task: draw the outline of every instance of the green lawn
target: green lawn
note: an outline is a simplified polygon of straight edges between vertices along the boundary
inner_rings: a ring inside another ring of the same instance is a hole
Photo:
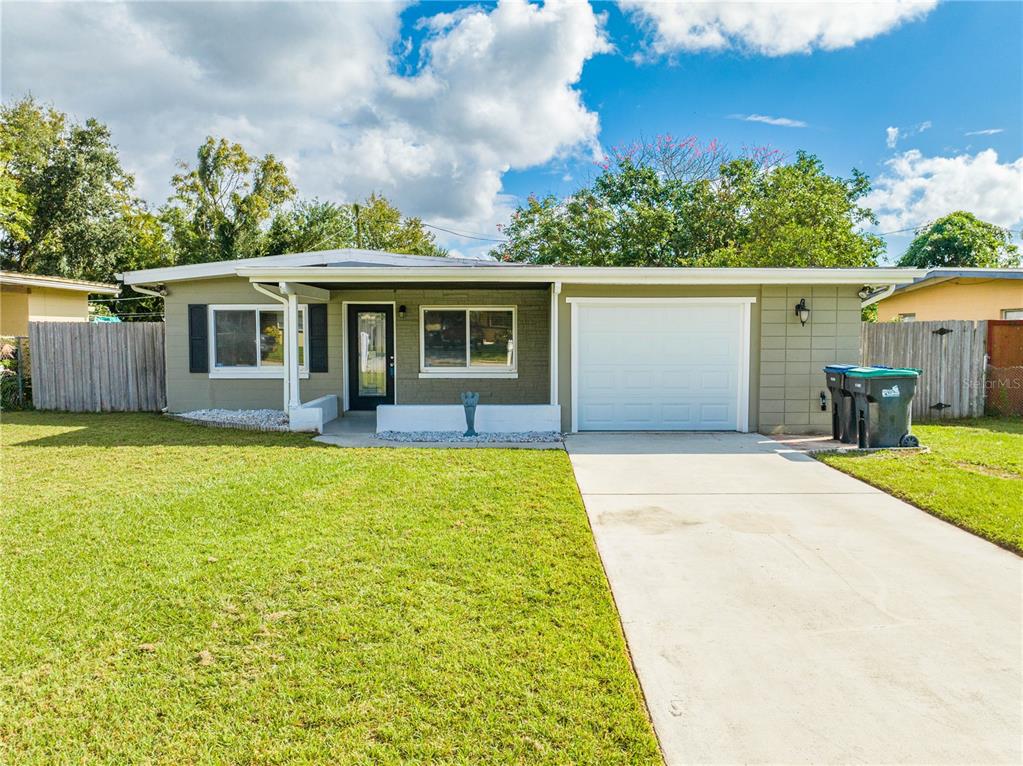
[[[0,763],[93,763],[660,763],[659,756],[567,458],[561,451],[435,450],[344,450],[316,445],[305,436],[208,429],[148,415],[5,414],[0,431],[2,490],[0,513]]]
[[[994,542],[1023,554],[1023,420],[986,418],[972,421],[959,421],[946,425],[915,425],[913,431],[932,452],[923,454],[884,452],[842,455],[831,453],[818,455],[820,460],[910,502],[923,509]]]

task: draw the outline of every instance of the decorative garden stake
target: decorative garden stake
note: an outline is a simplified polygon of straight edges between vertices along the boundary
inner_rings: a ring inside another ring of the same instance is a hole
[[[479,400],[479,393],[471,392],[463,392],[461,395],[461,400],[465,410],[467,429],[464,434],[465,437],[474,437],[478,435],[474,428],[475,417],[475,413]]]

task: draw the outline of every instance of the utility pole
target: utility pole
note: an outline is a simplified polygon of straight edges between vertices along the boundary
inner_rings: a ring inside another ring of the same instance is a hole
[[[356,244],[358,249],[362,249],[360,214],[360,207],[358,203],[353,203],[353,207],[355,222],[355,226]]]

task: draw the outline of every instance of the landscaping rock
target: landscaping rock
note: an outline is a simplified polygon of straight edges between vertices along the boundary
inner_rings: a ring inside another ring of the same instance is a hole
[[[182,413],[177,413],[170,416],[176,419],[214,427],[224,427],[266,431],[289,431],[289,420],[287,414],[282,410],[266,409],[244,410],[212,409],[203,409]]]

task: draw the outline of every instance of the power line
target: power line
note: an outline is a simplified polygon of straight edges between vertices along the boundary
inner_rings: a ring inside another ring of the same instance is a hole
[[[137,297],[124,297],[104,299],[90,299],[88,303],[101,303],[125,301],[142,300],[149,300],[154,296],[139,296]]]
[[[98,315],[101,316],[131,317],[154,316],[164,316],[163,312],[139,312],[137,313],[131,313],[111,315]]]
[[[491,238],[481,235],[477,236],[477,235],[461,232],[438,226],[424,222],[421,222],[423,226],[464,238],[482,241],[498,243],[504,243],[508,241],[507,239],[497,239]]]

